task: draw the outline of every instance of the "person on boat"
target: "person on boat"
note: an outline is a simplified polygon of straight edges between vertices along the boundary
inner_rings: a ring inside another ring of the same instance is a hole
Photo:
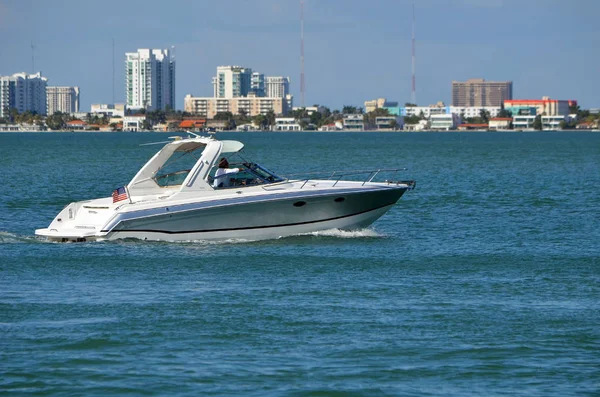
[[[219,162],[217,172],[216,170],[213,183],[213,187],[227,187],[231,186],[231,179],[232,179],[230,174],[234,174],[239,172],[241,170],[238,168],[229,168],[229,164],[226,158],[222,157]]]

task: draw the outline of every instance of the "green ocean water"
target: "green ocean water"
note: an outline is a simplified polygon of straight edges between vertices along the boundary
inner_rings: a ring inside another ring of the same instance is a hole
[[[208,242],[163,243],[129,240],[105,243],[56,244],[34,238],[34,229],[45,227],[68,202],[110,195],[112,190],[126,183],[159,147],[139,144],[165,140],[166,134],[136,133],[0,133],[0,394],[29,395],[447,396],[516,395],[539,396],[599,396],[600,390],[600,134],[587,132],[423,133],[264,133],[219,133],[218,138],[243,140],[246,156],[283,175],[305,171],[408,167],[402,177],[416,179],[418,186],[369,229],[356,232],[333,231],[260,242]]]

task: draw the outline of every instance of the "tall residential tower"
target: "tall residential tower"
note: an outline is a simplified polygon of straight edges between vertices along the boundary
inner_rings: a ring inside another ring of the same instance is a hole
[[[11,76],[0,76],[0,117],[4,117],[8,115],[10,110],[14,108],[20,113],[28,111],[42,115],[46,115],[46,96],[47,78],[41,76],[41,72],[34,74],[27,74],[23,72],[14,74]]]
[[[267,97],[274,97],[283,98],[289,94],[289,89],[290,81],[289,77],[275,76],[268,76],[265,80],[265,89]]]
[[[79,87],[64,87],[52,86],[46,88],[47,98],[47,114],[51,115],[57,112],[68,113],[72,113],[79,112]]]
[[[217,66],[217,76],[212,78],[214,95],[215,98],[227,98],[246,97],[252,90],[252,80],[253,74],[252,69],[238,66]],[[257,75],[255,77],[256,84],[259,84]]]
[[[169,49],[138,49],[137,53],[126,53],[126,63],[125,67],[126,79],[126,103],[127,107],[132,108],[152,110],[159,109],[163,110],[169,107],[175,110],[175,60],[171,55]]]
[[[465,82],[452,81],[452,106],[465,107],[473,107],[502,106],[504,101],[512,99],[512,81],[500,82],[485,81],[484,79],[470,79]]]

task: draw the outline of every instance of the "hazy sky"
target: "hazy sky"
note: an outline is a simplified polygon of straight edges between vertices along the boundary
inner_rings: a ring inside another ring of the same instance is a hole
[[[89,110],[90,103],[110,103],[112,99],[112,40],[115,39],[115,102],[124,102],[124,53],[143,48],[176,48],[177,70],[176,101],[181,110],[185,94],[212,96],[211,79],[218,65],[241,65],[266,74],[290,76],[296,105],[300,105],[300,0],[171,0],[167,1],[135,0],[0,0],[0,76],[32,70],[31,43],[35,44],[35,69],[42,71],[52,85],[80,85],[82,110]],[[532,99],[547,95],[557,99],[577,99],[583,108],[600,107],[600,0],[415,0],[417,48],[417,103],[422,105],[451,100],[451,81],[478,77],[499,81],[512,80],[514,98]],[[305,0],[305,53],[306,105],[322,104],[335,108],[350,105],[362,106],[365,100],[383,97],[403,103],[410,100],[411,80],[411,40],[412,0]]]

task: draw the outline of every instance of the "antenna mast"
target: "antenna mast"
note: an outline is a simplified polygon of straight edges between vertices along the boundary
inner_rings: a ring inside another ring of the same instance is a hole
[[[112,103],[114,107],[115,101],[115,41],[113,37],[112,42]]]
[[[411,103],[415,104],[416,106],[416,88],[415,65],[415,11],[415,6],[413,2],[413,10],[412,33],[412,84],[411,99]]]
[[[35,46],[32,41],[31,43],[32,59],[32,73],[35,73],[35,67],[34,54]]]
[[[304,68],[304,10],[303,12],[304,6],[304,0],[300,0],[301,12],[301,58],[300,56],[301,62],[300,88],[301,94],[301,104],[303,108],[305,105],[305,91]]]

